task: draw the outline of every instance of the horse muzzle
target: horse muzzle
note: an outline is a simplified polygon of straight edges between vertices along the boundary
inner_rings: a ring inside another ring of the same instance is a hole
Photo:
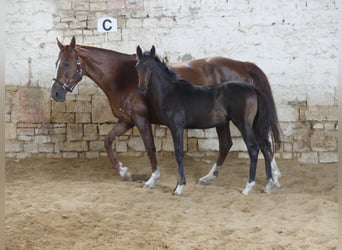
[[[144,95],[145,95],[147,91],[147,87],[142,85],[138,84],[137,88],[139,93],[143,94]]]

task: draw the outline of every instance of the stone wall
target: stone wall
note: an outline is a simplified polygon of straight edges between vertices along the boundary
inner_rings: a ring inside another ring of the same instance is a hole
[[[49,99],[51,80],[55,75],[55,63],[58,52],[55,37],[68,44],[74,34],[78,43],[94,45],[126,53],[134,53],[138,44],[147,49],[154,43],[159,55],[168,57],[170,61],[184,60],[218,55],[255,62],[268,76],[273,90],[283,133],[283,146],[277,156],[286,159],[297,159],[304,162],[337,162],[337,38],[338,10],[335,1],[282,1],[260,0],[255,1],[197,0],[190,1],[152,0],[133,1],[129,0],[106,1],[102,0],[43,1],[13,0],[8,5],[5,29],[6,35],[6,153],[7,157],[98,157],[105,154],[103,143],[104,136],[115,123],[103,94],[87,77],[79,83],[73,94],[68,94],[66,103],[57,103]],[[203,154],[214,152],[218,147],[215,130],[186,130],[186,151],[190,154]],[[137,130],[133,129],[120,138],[115,147],[117,152],[143,153],[144,149]],[[174,151],[168,129],[162,126],[154,126],[155,140],[158,151]],[[100,33],[96,30],[96,20],[105,16],[115,17],[118,22],[118,32]],[[237,131],[233,129],[234,141],[233,150],[241,157],[246,157],[245,147]]]

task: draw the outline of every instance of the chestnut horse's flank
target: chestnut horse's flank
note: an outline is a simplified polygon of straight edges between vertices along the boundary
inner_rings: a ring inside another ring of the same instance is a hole
[[[123,178],[131,178],[127,168],[122,165],[116,157],[112,148],[113,142],[121,135],[131,128],[137,126],[142,138],[152,169],[152,174],[149,180],[145,184],[145,188],[153,188],[160,174],[156,157],[156,153],[154,141],[152,134],[151,123],[160,123],[158,119],[154,116],[154,111],[149,109],[144,97],[136,91],[138,80],[135,66],[137,61],[135,55],[129,55],[110,50],[90,46],[76,45],[75,37],[73,37],[69,45],[64,45],[57,40],[57,43],[60,50],[57,62],[57,74],[51,89],[51,97],[56,101],[65,101],[66,93],[72,91],[78,82],[82,80],[83,76],[87,76],[95,82],[103,91],[107,97],[113,114],[118,120],[112,129],[105,138],[105,147],[112,166]],[[259,75],[264,75],[260,69],[253,64],[240,62],[225,58],[218,57],[218,58],[195,60],[179,66],[181,63],[172,66],[177,74],[184,79],[196,84],[215,84],[220,81],[235,80],[243,80],[252,84],[264,91],[266,95],[274,105],[273,99],[269,84],[266,77],[264,81]],[[208,175],[202,178],[200,182],[208,184],[216,178],[220,165],[227,154],[232,144],[229,128],[226,131],[226,139],[228,147],[220,147],[219,156],[216,162]],[[277,185],[277,179],[280,173],[274,161],[272,161],[272,167],[274,180]],[[259,77],[255,78],[254,74]]]
[[[184,172],[183,159],[184,155],[183,148],[183,133],[185,128],[194,129],[203,129],[215,127],[218,135],[220,148],[227,148],[226,137],[226,133],[229,121],[232,121],[241,133],[247,147],[250,158],[250,172],[248,181],[243,193],[247,195],[255,184],[255,178],[258,153],[260,148],[265,159],[266,179],[267,183],[265,188],[265,192],[269,193],[273,184],[273,180],[271,168],[271,145],[268,138],[270,132],[276,145],[280,144],[279,131],[273,132],[272,127],[277,127],[277,121],[274,116],[275,111],[269,103],[268,98],[260,91],[248,84],[240,81],[228,82],[209,87],[202,87],[194,86],[183,80],[178,79],[176,74],[171,70],[155,56],[155,50],[154,46],[149,52],[142,53],[140,47],[137,47],[137,54],[138,58],[137,69],[139,80],[138,88],[146,97],[161,124],[165,125],[170,129],[174,144],[175,154],[178,165],[178,179],[174,194],[181,195],[186,182]]]

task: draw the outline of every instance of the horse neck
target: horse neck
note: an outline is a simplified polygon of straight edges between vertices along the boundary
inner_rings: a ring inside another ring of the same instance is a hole
[[[174,80],[169,76],[159,71],[154,71],[151,76],[151,80],[150,84],[151,94],[153,97],[154,101],[159,107],[163,106],[163,102],[167,102],[167,97],[170,93],[174,92],[174,88],[175,86],[173,83]]]
[[[124,54],[113,51],[107,50],[102,49],[94,47],[78,46],[77,50],[82,61],[84,65],[84,74],[94,81],[108,96],[110,91],[114,88],[117,83],[114,79],[119,79],[121,74],[120,70],[115,70],[120,68],[120,65],[127,63],[131,63],[135,56],[132,60],[132,55]]]

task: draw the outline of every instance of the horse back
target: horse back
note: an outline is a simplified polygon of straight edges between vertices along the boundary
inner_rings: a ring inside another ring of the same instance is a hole
[[[244,62],[239,61],[223,57],[209,57],[211,58],[206,58],[183,62],[170,63],[169,65],[176,73],[180,79],[183,79],[195,85],[201,86],[204,85],[213,85],[227,81],[242,81],[246,82],[253,83],[252,77],[251,77],[247,68]]]

